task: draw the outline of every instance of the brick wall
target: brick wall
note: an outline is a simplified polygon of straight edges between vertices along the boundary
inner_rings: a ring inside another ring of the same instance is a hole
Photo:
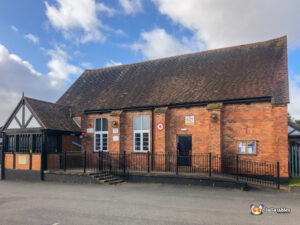
[[[29,170],[30,166],[30,158],[29,154],[16,154],[16,169],[27,170]]]
[[[8,169],[13,169],[13,154],[7,153],[5,153],[5,168]]]
[[[192,135],[192,154],[205,153],[209,153],[210,135],[210,113],[206,109],[206,107],[193,107],[189,108],[176,108],[168,109],[166,119],[166,144],[167,152],[175,153],[177,149],[177,139],[178,135]],[[194,125],[185,125],[185,116],[194,116]]]
[[[71,143],[73,142],[73,141],[79,144],[81,144],[81,140],[80,137],[76,136],[68,135],[62,135],[62,149],[63,153],[65,151],[80,151],[81,149],[81,148]]]
[[[60,154],[47,154],[47,168],[48,170],[55,169],[60,169]]]
[[[20,154],[16,153],[15,156],[15,169],[20,170],[30,170],[30,154]],[[32,154],[32,170],[40,170],[41,166],[41,155],[39,154]],[[14,159],[13,160],[14,154],[9,153],[5,153],[5,168],[8,169],[13,169],[14,167],[13,163]]]
[[[154,153],[176,153],[177,149],[177,141],[178,135],[192,135],[192,154],[208,153],[210,152],[226,156],[235,156],[238,152],[237,144],[238,140],[245,139],[257,140],[257,155],[240,155],[240,158],[245,159],[257,160],[275,162],[279,161],[281,164],[281,176],[288,176],[288,148],[287,125],[287,109],[286,105],[280,105],[276,106],[266,102],[261,103],[241,104],[227,104],[219,108],[210,108],[206,106],[185,108],[171,108],[163,110],[154,109],[154,137],[150,136],[150,144],[154,138]],[[150,115],[150,124],[152,119],[152,110],[146,110],[144,111],[137,111],[123,112],[113,116],[109,113],[86,115],[82,117],[82,127],[85,132],[87,128],[94,128],[94,119],[102,117],[108,118],[108,128],[109,152],[121,152],[125,150],[128,154],[133,152],[133,115]],[[83,149],[93,153],[94,147],[94,133],[89,133],[87,139],[82,140]],[[185,125],[185,116],[194,116],[194,125]],[[157,130],[157,122],[162,122],[165,126],[161,132]],[[113,134],[113,127],[118,127],[119,134]],[[113,136],[119,135],[119,141],[113,142]],[[113,125],[111,121],[117,121],[117,126]],[[216,114],[216,119],[212,119],[212,114]]]
[[[287,113],[287,106],[274,106],[269,103],[251,103],[253,104],[225,105],[223,112],[223,118],[222,122],[223,126],[222,133],[223,138],[222,153],[225,156],[237,154],[237,141],[241,139],[248,139],[257,140],[257,155],[240,155],[240,159],[247,159],[263,161],[275,162],[279,161],[281,165],[281,176],[287,176],[288,172],[288,156]]]

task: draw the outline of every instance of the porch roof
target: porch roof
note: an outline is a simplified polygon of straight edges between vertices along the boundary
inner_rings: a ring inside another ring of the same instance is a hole
[[[291,138],[299,138],[300,136],[300,124],[295,123],[291,121],[289,121],[288,124],[288,137]]]
[[[288,136],[289,138],[298,137],[299,139],[300,135],[300,125],[291,121],[288,121]]]
[[[71,110],[72,109],[68,106],[63,105],[55,103],[48,102],[36,99],[25,97],[24,98],[25,102],[28,103],[29,108],[31,109],[36,116],[39,121],[42,125],[44,129],[66,131],[80,132],[80,129],[72,119]]]

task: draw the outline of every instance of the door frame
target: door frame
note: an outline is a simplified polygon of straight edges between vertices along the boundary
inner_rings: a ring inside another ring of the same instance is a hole
[[[178,148],[179,139],[179,136],[191,136],[191,148],[192,146],[192,141],[193,143],[192,138],[192,134],[176,134],[176,153],[179,149]]]
[[[179,141],[179,137],[182,136],[190,136],[191,138],[191,152],[192,150],[192,143],[193,141],[192,134],[176,134],[176,150],[177,160],[180,155],[180,152],[178,147]],[[190,158],[190,163],[187,164],[191,164],[186,166],[191,166],[192,164],[192,156],[190,155],[189,154]],[[177,162],[178,164],[178,159]]]

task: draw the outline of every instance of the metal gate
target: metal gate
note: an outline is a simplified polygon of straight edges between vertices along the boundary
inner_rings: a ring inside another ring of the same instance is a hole
[[[292,177],[300,177],[300,146],[291,146],[289,149],[289,175]]]

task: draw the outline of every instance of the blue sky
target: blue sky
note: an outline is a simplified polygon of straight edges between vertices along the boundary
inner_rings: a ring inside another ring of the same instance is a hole
[[[28,0],[2,0],[0,10],[0,97],[2,101],[0,108],[0,125],[5,121],[22,95],[23,90],[27,96],[52,101],[56,101],[86,68],[97,68],[135,62],[174,55],[216,48],[267,40],[288,34],[288,55],[291,103],[288,110],[295,118],[300,119],[300,33],[299,25],[300,19],[300,3],[296,0],[255,0],[247,1],[229,0],[225,1],[211,0],[78,0],[48,0],[44,1]]]

